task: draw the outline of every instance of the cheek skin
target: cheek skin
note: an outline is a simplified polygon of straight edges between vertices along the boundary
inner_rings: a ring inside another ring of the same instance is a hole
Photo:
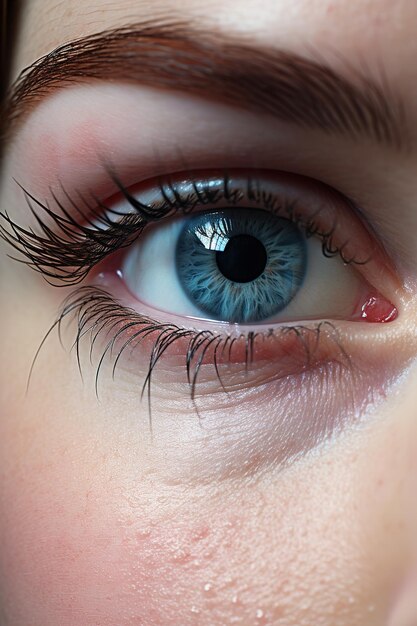
[[[7,310],[2,311],[2,327],[10,327],[13,318],[15,330],[2,339],[8,355],[19,337],[22,347],[21,361],[12,356],[1,376],[8,389],[0,421],[0,545],[0,601],[9,615],[10,623],[22,626],[68,626],[78,624],[165,626],[257,625],[322,626],[382,625],[405,570],[411,533],[405,532],[406,504],[412,497],[406,478],[411,472],[411,459],[415,457],[416,426],[412,416],[412,386],[404,394],[411,406],[394,401],[397,411],[316,453],[281,472],[274,466],[261,475],[233,480],[214,480],[206,485],[170,481],[162,456],[153,457],[151,446],[140,449],[109,426],[108,411],[113,422],[124,421],[118,406],[99,405],[84,392],[73,361],[52,342],[35,389],[27,400],[22,397],[28,364],[41,331],[28,326],[22,311],[17,324],[12,292]],[[28,298],[36,301],[28,278]]]
[[[403,520],[398,508],[398,478],[382,474],[381,451],[402,473],[405,468],[400,462],[400,442],[394,443],[397,452],[389,454],[388,440],[393,444],[393,428],[388,428],[376,438],[365,436],[358,446],[355,442],[278,476],[272,473],[260,480],[228,482],[195,489],[169,486],[158,480],[158,469],[124,462],[125,451],[117,448],[112,441],[98,441],[82,429],[64,426],[60,433],[49,434],[49,422],[37,415],[38,425],[9,438],[8,452],[2,456],[6,474],[2,489],[5,516],[0,527],[3,548],[0,563],[2,593],[15,624],[43,626],[80,623],[105,625],[152,624],[164,626],[219,624],[354,624],[381,625],[404,558]],[[360,476],[368,476],[365,484],[358,488]],[[28,416],[22,412],[19,416],[24,422]]]

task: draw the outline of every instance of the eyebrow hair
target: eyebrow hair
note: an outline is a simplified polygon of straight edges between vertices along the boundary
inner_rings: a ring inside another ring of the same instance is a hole
[[[65,86],[100,80],[129,82],[163,89],[176,90],[226,103],[242,109],[274,116],[283,121],[296,124],[304,128],[320,129],[327,133],[336,133],[355,138],[363,137],[400,150],[407,139],[404,108],[399,98],[394,98],[385,81],[377,82],[356,72],[353,80],[349,80],[322,62],[311,60],[284,50],[257,47],[246,40],[231,39],[220,33],[202,30],[184,22],[161,23],[150,21],[92,34],[62,45],[25,68],[12,86],[2,114],[3,136],[7,140],[18,123],[36,104],[55,91]]]

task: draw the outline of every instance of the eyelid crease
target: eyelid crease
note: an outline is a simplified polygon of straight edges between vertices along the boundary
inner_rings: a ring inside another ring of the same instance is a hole
[[[402,285],[386,253],[355,210],[353,203],[338,192],[317,181],[294,174],[264,170],[192,171],[175,173],[158,178],[152,188],[152,181],[142,181],[139,192],[134,194],[126,189],[110,166],[105,166],[125,204],[123,210],[115,204],[110,206],[93,196],[91,202],[78,193],[78,202],[63,188],[64,201],[51,191],[51,197],[59,212],[51,209],[49,203],[42,203],[21,186],[40,233],[15,224],[7,213],[0,213],[0,236],[26,258],[20,260],[43,275],[46,280],[55,286],[73,285],[82,282],[94,267],[112,253],[128,246],[140,237],[145,227],[162,219],[191,213],[199,206],[229,206],[260,207],[291,220],[305,231],[306,235],[318,237],[322,243],[323,254],[330,257],[338,254],[344,263],[355,265],[373,287],[388,297]],[[45,219],[37,213],[44,213]]]

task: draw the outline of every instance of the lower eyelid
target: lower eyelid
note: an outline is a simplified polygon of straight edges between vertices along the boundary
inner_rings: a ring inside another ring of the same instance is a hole
[[[375,349],[379,342],[384,346],[388,344],[390,335],[396,336],[396,330],[389,332],[385,330],[383,340],[379,329],[368,330],[369,326],[358,322],[328,321],[313,321],[302,324],[280,325],[260,325],[249,327],[231,326],[225,323],[196,320],[197,326],[190,321],[188,328],[183,326],[185,320],[168,314],[152,318],[153,311],[147,307],[140,313],[126,307],[100,287],[89,286],[79,288],[68,300],[63,310],[62,319],[74,315],[79,321],[77,340],[81,340],[87,336],[94,337],[95,349],[102,345],[100,360],[104,356],[110,361],[115,358],[118,365],[121,356],[141,365],[142,369],[153,362],[153,367],[163,365],[182,365],[191,368],[198,364],[199,373],[208,365],[236,368],[237,373],[245,364],[245,371],[257,370],[256,378],[261,368],[270,368],[272,363],[275,378],[294,375],[328,361],[336,361],[347,367],[352,365],[351,354],[361,353],[365,337],[370,343],[370,348]]]
[[[138,390],[129,413],[143,416],[143,428],[158,439],[164,450],[164,456],[174,472],[189,473],[190,480],[210,480],[214,474],[224,478],[253,472],[269,463],[284,465],[292,458],[306,452],[331,435],[363,419],[367,409],[386,397],[388,391],[413,358],[417,341],[413,334],[404,337],[396,323],[385,327],[382,334],[380,326],[346,322],[314,324],[303,328],[262,329],[262,334],[250,339],[248,332],[241,338],[218,333],[218,344],[209,335],[180,329],[178,338],[164,351],[164,337],[169,340],[170,330],[155,322],[117,304],[112,297],[96,286],[80,287],[71,295],[62,314],[62,323],[74,316],[78,322],[77,335],[81,367],[89,367],[89,351],[97,373],[97,390],[100,398],[108,393],[107,376],[116,363],[114,389],[108,399],[110,406],[119,401],[120,381]],[[195,350],[190,360],[188,381],[186,364],[187,352],[193,340]],[[169,426],[175,415],[181,415],[181,427],[175,425],[174,433]],[[190,454],[175,445],[176,437],[186,442]],[[139,410],[138,397],[142,384],[145,392],[143,408]],[[219,348],[216,372],[213,356],[217,344]],[[144,334],[129,342],[139,329],[145,329]],[[177,448],[185,457],[177,459]],[[152,411],[153,405],[158,407],[157,416]]]

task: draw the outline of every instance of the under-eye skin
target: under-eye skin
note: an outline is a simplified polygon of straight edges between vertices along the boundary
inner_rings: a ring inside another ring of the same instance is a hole
[[[187,385],[196,410],[208,429],[214,426],[211,419],[236,397],[240,413],[248,402],[272,417],[256,426],[260,443],[273,432],[279,437],[274,454],[287,459],[343,426],[344,415],[359,417],[385,390],[395,377],[399,364],[392,362],[373,370],[369,366],[381,359],[382,345],[369,354],[362,346],[371,344],[382,323],[387,332],[399,313],[391,299],[400,282],[386,253],[346,197],[318,182],[283,172],[248,170],[181,172],[138,184],[133,191],[125,188],[113,170],[109,170],[120,196],[110,203],[92,197],[82,198],[65,190],[46,204],[24,192],[38,223],[34,230],[16,225],[6,213],[1,215],[1,236],[24,256],[24,261],[54,285],[76,285],[44,340],[49,340],[52,330],[76,326],[74,344],[80,369],[85,367],[84,344],[96,366],[96,390],[99,394],[101,376],[116,376],[119,366],[129,372],[147,398],[150,418],[152,384],[165,392],[181,394]],[[237,425],[236,408],[221,426],[229,436]],[[238,265],[247,253],[254,255],[256,268],[247,263],[242,274]],[[198,289],[192,286],[194,272],[206,273]],[[194,255],[194,263],[187,263],[187,254]],[[164,413],[163,402],[158,402],[159,412]]]

